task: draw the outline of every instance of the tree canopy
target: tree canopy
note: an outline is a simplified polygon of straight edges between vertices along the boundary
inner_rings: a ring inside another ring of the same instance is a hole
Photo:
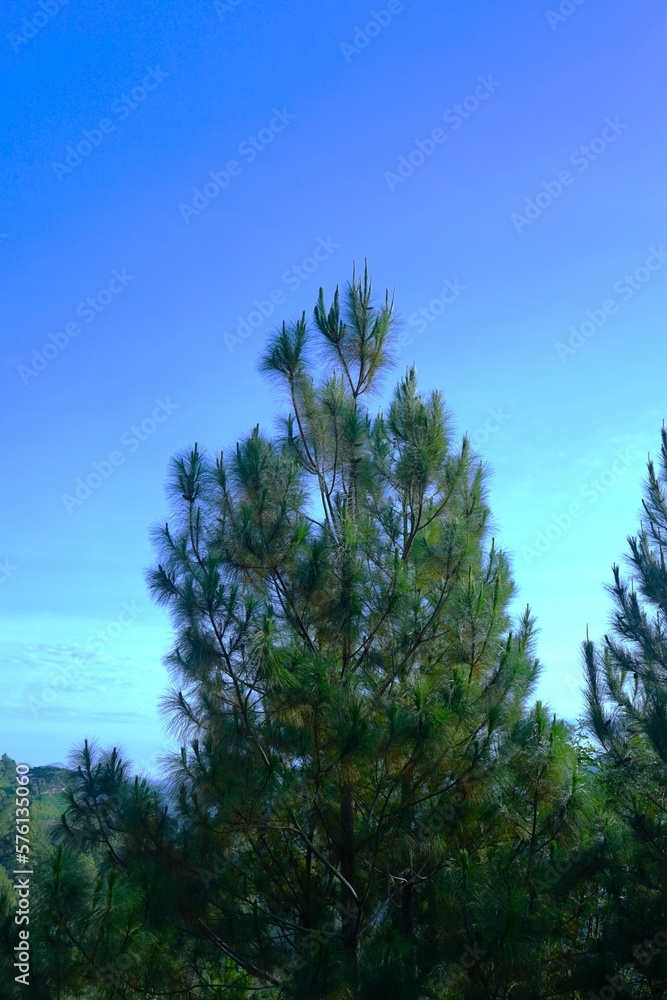
[[[275,433],[256,427],[230,450],[211,457],[196,445],[173,459],[168,484],[171,519],[153,530],[157,562],[147,576],[151,594],[171,615],[174,643],[167,660],[174,686],[163,707],[182,750],[167,762],[163,787],[135,777],[119,751],[86,744],[75,752],[60,823],[40,868],[31,934],[32,982],[6,995],[58,998],[247,997],[365,1000],[664,996],[667,932],[665,793],[667,758],[667,575],[663,554],[667,533],[667,436],[664,430],[661,472],[650,466],[641,532],[630,540],[632,584],[614,567],[614,630],[599,649],[588,640],[582,649],[588,685],[588,718],[576,728],[533,697],[539,671],[532,614],[513,612],[514,584],[508,556],[494,543],[485,466],[465,436],[458,440],[440,392],[420,393],[415,368],[409,367],[380,406],[392,360],[396,312],[388,294],[377,302],[366,269],[327,302],[322,290],[313,312],[275,330],[260,359],[260,370],[280,394],[282,413]],[[17,940],[12,883],[0,873],[4,974],[11,985],[11,957]]]

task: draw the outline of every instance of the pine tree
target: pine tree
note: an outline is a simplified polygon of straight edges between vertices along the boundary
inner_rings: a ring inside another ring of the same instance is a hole
[[[608,589],[614,601],[613,629],[598,649],[589,640],[583,644],[588,687],[588,712],[590,725],[603,750],[601,766],[611,808],[622,824],[614,839],[614,864],[609,872],[605,889],[607,901],[603,957],[605,970],[619,970],[629,996],[638,997],[664,996],[667,988],[667,569],[664,558],[667,541],[667,432],[663,426],[659,469],[649,460],[640,531],[628,539],[630,576],[624,576],[616,564],[613,568],[613,583]]]
[[[260,368],[282,391],[288,410],[277,438],[255,430],[230,453],[211,460],[196,447],[174,460],[170,487],[175,519],[155,531],[159,562],[149,579],[155,598],[171,610],[177,638],[169,662],[179,686],[167,706],[184,748],[171,767],[187,854],[178,880],[190,931],[237,965],[251,983],[283,997],[397,997],[443,995],[443,956],[475,947],[473,926],[460,909],[451,924],[441,923],[443,879],[453,900],[482,855],[490,826],[498,823],[497,799],[537,672],[530,613],[514,626],[507,609],[514,591],[508,561],[490,540],[484,469],[465,438],[457,447],[440,393],[421,396],[413,368],[399,381],[386,413],[371,414],[368,405],[390,363],[394,312],[388,296],[376,306],[366,271],[327,307],[321,291],[313,319],[284,324],[269,343]],[[539,823],[540,851],[550,824]]]

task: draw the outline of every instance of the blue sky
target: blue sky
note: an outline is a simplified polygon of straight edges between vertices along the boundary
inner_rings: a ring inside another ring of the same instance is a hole
[[[618,0],[446,4],[414,0],[269,3],[265,0],[98,3],[6,0],[1,17],[0,361],[3,441],[0,560],[0,750],[35,764],[61,760],[84,735],[123,744],[141,768],[151,769],[166,739],[156,704],[169,683],[161,662],[170,642],[169,621],[148,599],[142,573],[152,560],[147,529],[168,514],[163,488],[170,456],[190,443],[219,451],[257,423],[271,427],[275,403],[256,371],[257,356],[274,323],[311,309],[321,284],[329,293],[367,256],[377,289],[394,288],[403,338],[398,369],[415,362],[423,388],[441,387],[460,433],[467,430],[493,473],[490,486],[497,538],[512,555],[520,605],[530,603],[540,623],[541,695],[568,718],[580,713],[580,640],[603,635],[611,607],[603,588],[637,524],[647,452],[657,453],[666,404],[663,361],[667,279],[667,107],[661,94],[667,12],[659,0],[644,0],[630,9]],[[93,475],[89,496],[77,482]]]

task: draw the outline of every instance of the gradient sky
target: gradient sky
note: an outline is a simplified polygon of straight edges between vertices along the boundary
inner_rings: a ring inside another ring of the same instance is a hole
[[[423,388],[441,387],[459,433],[467,430],[491,470],[490,497],[499,541],[512,555],[520,606],[529,602],[539,621],[540,695],[569,719],[581,712],[580,640],[604,634],[611,606],[603,588],[636,526],[648,451],[656,455],[667,406],[664,372],[667,271],[667,108],[662,91],[667,13],[660,0],[615,0],[470,2],[239,0],[213,2],[5,0],[1,16],[0,364],[3,446],[0,500],[0,750],[34,764],[60,761],[84,735],[122,744],[142,769],[151,769],[166,740],[157,704],[169,681],[161,660],[171,641],[167,615],[149,602],[142,573],[152,560],[148,528],[168,515],[163,488],[170,456],[194,441],[211,450],[227,448],[257,422],[271,428],[275,406],[256,370],[256,359],[274,323],[311,310],[321,284],[329,295],[366,256],[378,291],[394,287],[403,336],[398,370],[415,362]],[[107,473],[87,497],[74,487],[95,471]]]

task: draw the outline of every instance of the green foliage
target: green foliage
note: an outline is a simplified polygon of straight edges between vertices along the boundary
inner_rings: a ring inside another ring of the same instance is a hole
[[[33,868],[38,868],[47,858],[50,848],[50,833],[58,822],[66,804],[64,788],[68,773],[63,769],[50,767],[34,767],[30,773],[30,855]],[[0,763],[0,867],[9,872],[15,868],[15,837],[16,809],[15,794],[17,785],[16,762],[3,753]]]
[[[667,539],[667,431],[663,428],[659,470],[649,461],[641,524],[638,534],[629,538],[629,579],[624,578],[618,565],[613,567],[613,584],[608,588],[614,601],[613,629],[599,649],[587,641],[583,649],[588,688],[588,714],[591,727],[603,751],[600,773],[611,808],[622,824],[614,843],[614,866],[605,884],[607,899],[605,937],[605,966],[633,973],[633,997],[663,995],[667,989],[667,779],[667,573],[664,556]]]
[[[196,446],[172,460],[169,483],[172,517],[153,531],[158,560],[148,579],[153,598],[170,612],[175,640],[167,660],[175,685],[163,708],[182,745],[159,788],[135,777],[120,753],[87,743],[74,754],[64,791],[61,773],[34,773],[43,830],[60,814],[54,846],[45,838],[31,916],[32,982],[5,995],[73,1000],[156,997],[369,1000],[527,1000],[534,998],[655,997],[667,994],[666,800],[667,738],[667,575],[663,555],[667,533],[667,435],[663,432],[662,471],[650,469],[642,531],[631,543],[632,587],[614,570],[615,630],[601,649],[585,643],[589,719],[575,729],[532,700],[539,669],[534,653],[535,624],[528,608],[516,620],[509,611],[515,590],[508,558],[491,538],[485,469],[466,438],[456,440],[441,394],[422,394],[412,367],[398,380],[384,410],[373,409],[390,366],[395,312],[388,294],[377,304],[366,269],[327,303],[321,290],[312,318],[282,324],[267,344],[259,368],[281,393],[285,408],[276,435],[255,428],[230,451],[211,458]],[[13,888],[0,867],[1,974],[11,983],[11,954],[16,941]],[[1,793],[13,784],[13,761],[0,760],[0,848],[14,819]]]
[[[502,847],[516,866],[533,861],[558,836],[567,840],[576,810],[562,727],[524,752],[525,787],[539,786],[532,838],[527,848],[515,817],[497,806],[535,726],[549,729],[541,714],[524,721],[525,706],[537,676],[531,616],[513,624],[507,610],[514,590],[507,559],[489,539],[484,470],[465,439],[456,444],[439,392],[422,397],[413,368],[398,383],[386,413],[371,413],[365,403],[389,365],[393,304],[374,305],[367,272],[327,307],[321,292],[311,328],[304,318],[277,331],[261,360],[261,369],[280,387],[288,406],[281,437],[271,439],[257,428],[230,453],[211,461],[196,448],[174,460],[170,485],[175,518],[154,533],[160,560],[149,578],[153,594],[172,614],[177,640],[169,662],[179,686],[166,707],[185,747],[171,768],[184,832],[197,867],[216,874],[189,892],[209,937],[259,984],[280,988],[285,996],[408,996],[441,978],[442,954],[457,955],[477,932],[467,913],[467,891],[451,860],[467,849],[481,899],[489,880],[488,866],[502,839],[522,837],[519,848]]]

